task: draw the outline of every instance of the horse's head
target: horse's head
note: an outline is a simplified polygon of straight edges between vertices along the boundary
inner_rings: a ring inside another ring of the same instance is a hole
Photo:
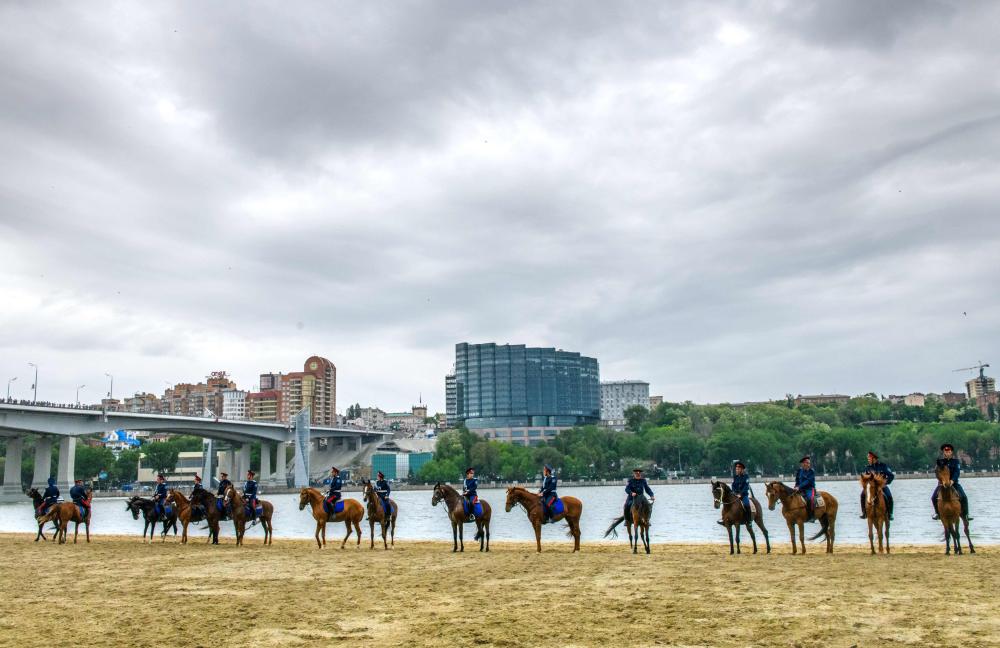
[[[226,488],[224,495],[224,505],[228,507],[238,496],[237,492],[233,486],[230,486]]]
[[[300,490],[299,509],[300,511],[304,510],[305,506],[309,503],[311,499],[307,488],[301,488]]]
[[[512,486],[507,488],[506,495],[505,511],[510,512],[514,505],[519,502],[518,497],[517,491],[517,487]]]
[[[725,485],[721,482],[713,479],[711,482],[715,510],[721,507],[723,498],[725,493],[724,489]]]
[[[30,488],[26,493],[27,497],[32,499],[36,501],[43,499],[37,488]]]
[[[363,487],[363,498],[366,502],[371,500],[375,497],[374,493],[374,489],[372,484],[370,480],[365,480]]]
[[[441,483],[437,482],[434,487],[433,492],[431,505],[435,506],[444,498],[444,494]]]
[[[132,514],[134,519],[138,521],[141,510],[139,504],[139,499],[141,499],[136,496],[134,496],[126,502],[126,510]]]
[[[939,463],[936,468],[936,476],[939,483],[942,488],[951,488],[952,486],[951,474],[947,465],[943,463]]]
[[[780,499],[782,491],[784,490],[784,485],[776,481],[774,482],[770,482],[765,485],[765,488],[768,501],[768,510],[774,510],[775,508],[776,502]]]

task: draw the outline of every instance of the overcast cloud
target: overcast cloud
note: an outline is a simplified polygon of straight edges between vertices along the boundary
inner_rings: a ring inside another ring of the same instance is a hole
[[[339,410],[354,402],[402,410],[422,396],[432,409],[444,409],[443,379],[460,341],[554,346],[598,357],[603,379],[643,378],[668,400],[754,401],[791,393],[957,391],[968,376],[951,371],[981,359],[998,364],[1000,229],[1000,5],[993,2],[858,2],[641,3],[390,2],[264,4],[226,3],[3,3],[0,12],[0,367],[18,397],[29,395],[31,362],[40,364],[39,399],[71,402],[80,383],[84,400],[97,401],[114,373],[117,397],[227,369],[242,387],[253,388],[260,371],[297,370],[308,355],[321,354],[337,364]]]

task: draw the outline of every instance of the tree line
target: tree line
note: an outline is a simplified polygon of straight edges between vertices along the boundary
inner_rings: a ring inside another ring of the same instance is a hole
[[[622,432],[596,426],[584,426],[561,431],[556,437],[531,447],[486,440],[464,428],[443,432],[438,439],[433,460],[424,465],[415,479],[426,482],[460,480],[467,466],[475,467],[480,478],[519,481],[537,479],[542,465],[551,463],[565,479],[618,479],[627,477],[636,466],[644,468],[649,476],[715,476],[728,474],[732,460],[742,460],[752,474],[788,474],[794,471],[803,455],[810,454],[819,473],[848,473],[860,471],[866,462],[866,454],[871,449],[898,471],[923,471],[932,467],[941,443],[953,442],[962,460],[976,469],[989,468],[1000,462],[1000,425],[983,420],[979,410],[970,404],[949,407],[936,400],[922,408],[890,403],[871,394],[841,404],[817,405],[786,402],[740,406],[664,402],[651,411],[637,406],[626,411],[627,430]]]

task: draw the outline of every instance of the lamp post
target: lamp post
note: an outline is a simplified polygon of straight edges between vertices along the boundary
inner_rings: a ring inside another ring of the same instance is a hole
[[[37,402],[37,394],[38,372],[38,365],[34,363],[30,362],[27,364],[35,369],[34,382],[32,386],[33,390],[33,398],[32,402],[33,404]]]
[[[114,398],[113,397],[113,382],[114,376],[109,373],[105,373],[105,377],[109,377],[110,381],[108,396],[109,400]]]
[[[11,383],[17,380],[19,378],[15,377],[14,377],[7,380],[7,393],[6,398],[9,402],[10,398],[10,393]]]
[[[77,386],[76,391],[76,405],[80,405],[80,400],[79,395],[80,389],[84,388],[87,386],[85,384]]]

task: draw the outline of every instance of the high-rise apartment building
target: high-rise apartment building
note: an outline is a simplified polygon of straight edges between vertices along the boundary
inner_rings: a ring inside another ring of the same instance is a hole
[[[596,359],[553,348],[533,348],[522,345],[473,344],[459,343],[456,347],[455,377],[456,395],[453,419],[486,437],[528,445],[555,436],[559,429],[598,422],[600,418],[599,364]]]
[[[612,425],[624,424],[624,413],[627,408],[638,405],[650,409],[649,383],[640,380],[603,381],[600,386],[601,390],[601,420]]]
[[[237,389],[227,389],[222,392],[223,397],[222,418],[232,420],[246,420],[246,399],[249,392]]]
[[[180,383],[166,390],[161,401],[161,407],[162,413],[186,416],[221,416],[223,409],[223,391],[236,388],[235,384],[224,371],[217,371],[210,374],[204,383],[191,384],[187,383]]]
[[[448,427],[453,427],[457,425],[457,405],[459,396],[458,387],[455,374],[453,373],[445,376],[446,406],[446,423]]]
[[[319,356],[312,356],[305,361],[303,371],[286,374],[281,379],[281,399],[279,405],[279,420],[286,422],[290,420],[302,409],[309,407],[311,411],[311,424],[321,426],[332,426],[337,424],[336,411],[336,369],[332,362]]]
[[[281,390],[265,390],[267,391],[253,392],[246,395],[245,402],[245,414],[246,420],[261,422],[279,422],[280,405],[282,396]]]
[[[974,400],[981,396],[987,395],[996,391],[996,386],[994,378],[983,375],[983,376],[971,379],[965,382],[967,398],[970,400]]]

